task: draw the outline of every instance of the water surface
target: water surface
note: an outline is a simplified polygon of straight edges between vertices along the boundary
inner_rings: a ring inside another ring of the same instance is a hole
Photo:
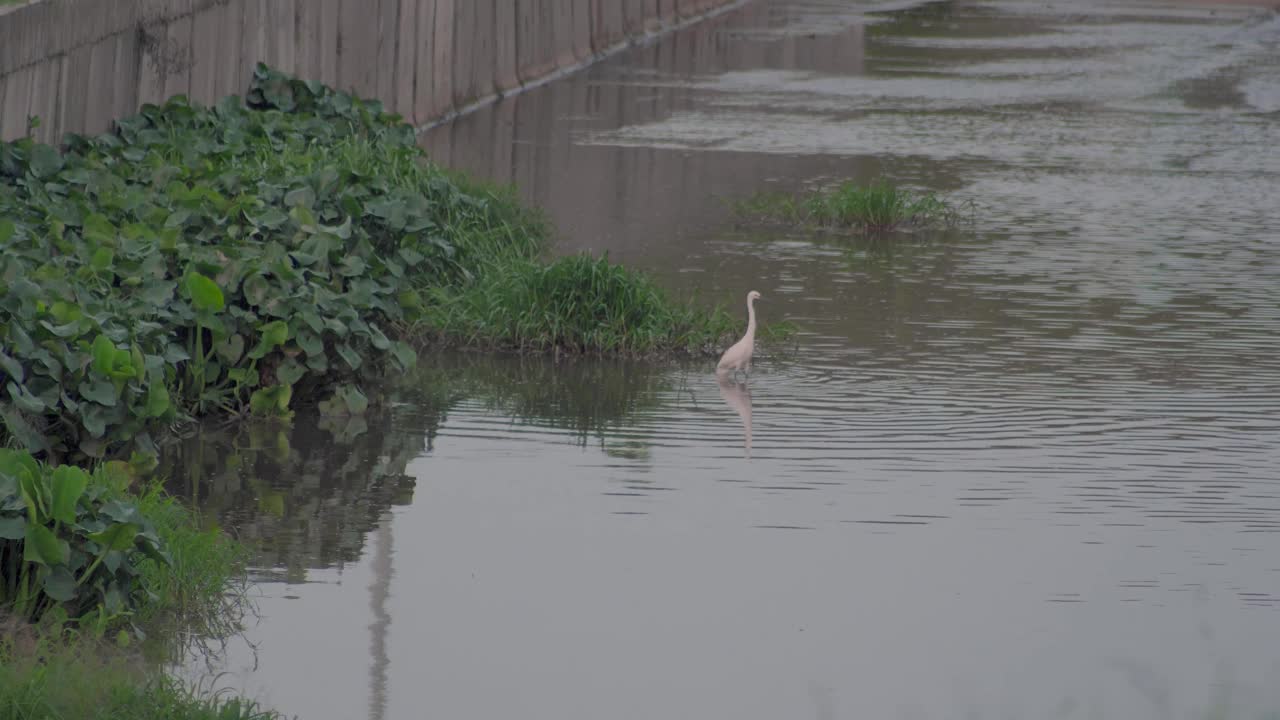
[[[943,2],[875,5],[834,0],[756,0],[744,8],[426,133],[422,144],[439,160],[521,188],[559,227],[557,252],[592,250],[652,271],[674,291],[739,306],[748,289],[762,291],[761,322],[789,319],[802,329],[794,347],[766,349],[746,386],[716,383],[710,362],[658,365],[428,355],[388,409],[351,423],[302,417],[293,428],[206,431],[173,454],[189,472],[174,485],[262,547],[254,571],[261,616],[218,657],[193,660],[193,672],[226,671],[219,681],[301,718],[697,718],[864,717],[1257,718],[1280,709],[1280,212],[1280,18],[1245,6],[1154,2]],[[789,190],[880,177],[976,203],[972,228],[871,241],[737,223],[725,202],[763,189]]]

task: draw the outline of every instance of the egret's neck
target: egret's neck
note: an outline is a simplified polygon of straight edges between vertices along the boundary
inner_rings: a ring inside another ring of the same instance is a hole
[[[745,337],[754,338],[756,327],[756,317],[752,299],[748,299],[748,324]]]

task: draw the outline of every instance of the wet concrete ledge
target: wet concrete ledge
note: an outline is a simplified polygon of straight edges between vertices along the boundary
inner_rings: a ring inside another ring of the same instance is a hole
[[[91,134],[106,131],[114,119],[132,114],[139,106],[182,94],[207,105],[228,94],[244,94],[257,62],[368,97],[376,97],[418,127],[438,123],[585,65],[618,50],[750,0],[40,0],[0,11],[0,140],[25,136],[30,115],[42,119],[34,137],[52,143],[68,132]]]

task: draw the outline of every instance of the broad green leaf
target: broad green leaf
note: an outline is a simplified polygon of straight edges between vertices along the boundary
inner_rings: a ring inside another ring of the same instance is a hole
[[[344,343],[339,343],[335,349],[338,355],[354,370],[358,370],[362,362],[361,356]]]
[[[276,400],[277,404],[277,412],[284,413],[288,411],[292,396],[292,387],[288,385],[280,385]]]
[[[225,307],[225,302],[222,290],[213,280],[197,272],[190,272],[186,278],[186,287],[193,304],[198,311],[221,312]]]
[[[106,551],[121,551],[131,548],[141,526],[132,522],[121,522],[110,526],[102,532],[90,534],[89,538],[100,545]]]
[[[32,147],[29,162],[29,169],[36,178],[46,179],[51,177],[61,170],[64,164],[64,160],[57,150],[47,145],[37,144]]]
[[[184,208],[180,208],[168,215],[164,222],[164,227],[169,228],[180,228],[186,224],[190,219],[192,215],[190,210]]]
[[[13,400],[15,407],[27,413],[42,413],[46,408],[45,402],[39,397],[31,393],[28,389],[13,382],[8,382],[7,387],[8,393]]]
[[[367,397],[356,387],[352,385],[348,385],[341,388],[340,390],[347,408],[351,414],[361,415],[367,410],[368,404]]]
[[[227,363],[233,365],[238,362],[243,355],[245,346],[245,341],[243,336],[237,333],[228,336],[216,345],[216,351]]]
[[[163,416],[170,409],[171,401],[168,389],[160,382],[153,381],[149,384],[145,409],[147,418],[158,418]]]
[[[14,382],[21,383],[25,378],[25,374],[22,365],[17,360],[0,350],[0,370],[3,370]]]
[[[325,328],[325,324],[316,312],[308,310],[303,310],[300,314],[303,320],[311,329],[317,333],[322,333]]]
[[[363,274],[367,268],[366,264],[363,259],[355,255],[348,255],[338,267],[337,270],[341,275],[351,277]]]
[[[130,353],[130,364],[134,371],[134,379],[140,382],[145,379],[147,370],[145,358],[139,346],[136,343],[131,346]]]
[[[326,227],[322,228],[342,240],[346,240],[350,239],[352,232],[352,218],[349,214],[339,226]]]
[[[315,355],[322,355],[324,352],[324,345],[320,338],[314,333],[303,330],[298,333],[296,340],[299,346],[308,356]]]
[[[99,517],[115,523],[136,523],[140,525],[143,517],[135,504],[116,499],[103,503],[98,509]]]
[[[16,235],[16,226],[14,222],[8,218],[0,218],[0,245],[7,243]]]
[[[242,291],[245,297],[252,306],[260,306],[265,304],[270,296],[271,285],[264,275],[256,274],[245,279],[242,286]]]
[[[118,492],[122,492],[127,489],[132,482],[130,467],[124,460],[112,460],[102,464],[94,479],[96,483],[104,484],[113,488]]]
[[[59,338],[66,339],[70,339],[82,334],[83,329],[80,321],[73,321],[56,326],[41,320],[40,325]]]
[[[262,335],[262,340],[274,347],[282,344],[287,341],[289,333],[288,325],[282,321],[273,321],[260,327],[259,330]]]
[[[177,343],[170,343],[165,346],[163,353],[163,358],[166,363],[170,365],[175,365],[191,359],[191,357],[187,350]]]
[[[118,615],[125,610],[124,599],[117,585],[112,583],[107,589],[103,597],[103,606],[107,614],[113,617]]]
[[[250,396],[250,409],[253,414],[265,416],[276,416],[286,414],[288,410],[292,395],[292,387],[287,385],[275,385],[257,390]]]
[[[95,339],[91,347],[94,370],[105,376],[109,376],[113,368],[116,348],[113,342],[105,335],[99,334]]]
[[[283,202],[286,207],[291,207],[300,206],[308,208],[313,206],[316,198],[315,193],[310,187],[303,186],[289,191],[285,194]]]
[[[407,289],[400,291],[397,295],[397,302],[401,308],[408,310],[421,309],[424,304],[421,295],[417,292],[411,289]]]
[[[158,458],[155,452],[147,451],[135,451],[130,454],[128,464],[131,475],[140,477],[148,475],[158,467],[159,463]]]
[[[297,383],[306,373],[306,368],[293,359],[289,358],[276,369],[276,378],[280,384],[291,386]]]
[[[94,244],[114,244],[117,233],[116,227],[104,214],[94,212],[84,218],[82,232],[84,239]]]
[[[319,231],[319,224],[312,210],[304,206],[295,206],[290,209],[289,214],[296,224],[304,233],[313,234]]]
[[[81,421],[90,434],[94,438],[100,438],[105,434],[106,428],[106,414],[100,406],[89,404],[81,407]]]
[[[160,281],[152,281],[144,284],[138,292],[138,297],[150,305],[159,307],[167,304],[172,300],[174,290],[176,286],[174,282]]]
[[[374,348],[384,351],[388,350],[391,346],[390,340],[383,334],[379,328],[372,324],[369,324],[370,341]]]
[[[48,438],[29,423],[18,413],[6,408],[0,407],[0,423],[12,438],[16,439],[21,447],[34,452],[46,451],[50,449],[50,443]]]
[[[103,437],[95,438],[91,436],[86,437],[82,436],[78,448],[86,457],[97,460],[103,459],[107,451],[107,445],[110,440]],[[104,427],[104,437],[106,432]]]
[[[89,478],[85,471],[78,467],[63,465],[53,471],[51,478],[51,501],[50,516],[63,523],[72,524],[76,523],[76,507],[88,484]]]
[[[206,379],[211,382],[215,381],[220,377],[221,369],[220,363],[216,359],[207,361],[205,365],[205,371]]]
[[[255,390],[250,397],[250,410],[252,414],[261,416],[266,415],[273,415],[276,404],[276,390],[278,386],[272,386]]]
[[[49,313],[55,318],[58,323],[67,323],[80,320],[84,315],[83,311],[78,305],[61,300],[56,300],[49,307]]]
[[[0,472],[9,476],[20,479],[24,476],[39,477],[41,472],[40,465],[29,452],[4,448],[0,448]]]
[[[110,248],[100,247],[94,253],[90,261],[90,267],[97,271],[103,271],[111,267],[114,260],[114,253]]]
[[[119,380],[126,380],[133,379],[137,374],[133,365],[133,357],[132,353],[126,350],[116,350],[113,354],[112,367],[108,374],[112,379]]]
[[[288,339],[289,329],[287,324],[283,321],[277,320],[265,324],[259,327],[260,337],[258,345],[248,354],[251,359],[259,359],[275,348],[285,343]]]
[[[401,341],[395,341],[391,347],[391,353],[401,368],[406,370],[413,367],[416,364],[417,356],[413,349],[408,344]]]
[[[24,560],[51,567],[65,564],[69,558],[70,549],[66,541],[59,539],[51,529],[40,524],[28,523],[24,543]]]
[[[50,572],[44,575],[42,586],[44,593],[57,602],[66,603],[74,599],[77,593],[77,586],[74,578],[69,569],[63,566],[57,566]]]
[[[78,386],[81,397],[107,407],[115,406],[120,393],[112,382],[105,380],[98,380],[91,383],[83,382]]]
[[[20,486],[16,472],[11,468],[6,468],[0,467],[0,501],[11,496],[16,496],[20,494]],[[19,451],[11,450],[5,450],[6,453],[13,453]],[[24,469],[17,472],[29,472]]]
[[[247,218],[256,225],[270,229],[274,229],[279,227],[289,220],[288,216],[277,208],[273,207],[268,207],[256,216],[246,213]]]

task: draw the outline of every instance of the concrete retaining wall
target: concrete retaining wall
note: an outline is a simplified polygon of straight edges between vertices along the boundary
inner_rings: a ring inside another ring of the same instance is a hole
[[[51,143],[69,132],[92,134],[108,130],[113,119],[134,113],[142,103],[157,103],[178,93],[208,105],[229,94],[244,94],[257,62],[380,100],[418,126],[478,102],[520,88],[559,70],[591,60],[645,34],[656,32],[742,0],[39,0],[31,4],[0,10],[0,140],[25,136],[31,115],[41,118],[34,137]]]
[[[546,212],[557,232],[557,252],[608,251],[615,260],[641,259],[646,267],[683,267],[684,260],[671,254],[687,250],[685,243],[654,241],[725,226],[727,207],[708,197],[745,197],[759,190],[761,177],[845,177],[870,180],[884,172],[879,161],[869,156],[795,155],[727,151],[689,152],[681,144],[599,143],[591,138],[614,129],[661,127],[675,119],[674,131],[690,122],[690,113],[706,111],[705,100],[689,90],[686,80],[714,78],[728,72],[760,69],[841,77],[865,73],[865,26],[858,23],[820,34],[790,28],[778,17],[775,3],[755,2],[676,32],[662,41],[633,49],[599,75],[584,73],[501,102],[423,133],[419,143],[436,161],[500,184],[514,184],[528,203]],[[595,82],[599,78],[627,78],[629,82]]]

